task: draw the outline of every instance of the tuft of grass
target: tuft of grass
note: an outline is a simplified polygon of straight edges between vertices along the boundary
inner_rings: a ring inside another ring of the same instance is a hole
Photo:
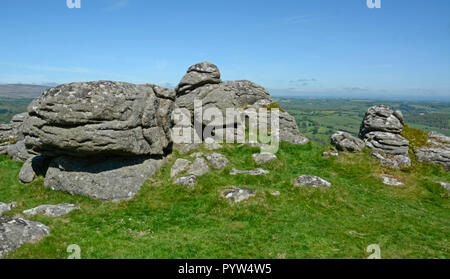
[[[10,138],[5,138],[7,139],[0,139],[0,144],[5,143],[16,144],[16,141],[15,140]]]
[[[410,147],[414,153],[418,149],[422,147],[427,145],[427,142],[429,138],[429,136],[427,132],[417,129],[411,127],[407,125],[404,125],[402,133],[402,136],[407,139],[410,143]]]
[[[272,103],[264,107],[268,109],[267,110],[275,109],[279,109],[281,112],[285,112],[285,110],[280,107],[278,103],[274,102],[272,102]]]

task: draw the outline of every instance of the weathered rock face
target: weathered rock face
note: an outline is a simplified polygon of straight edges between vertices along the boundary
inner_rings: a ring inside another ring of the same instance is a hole
[[[36,175],[45,175],[46,172],[48,168],[49,162],[50,164],[50,159],[45,157],[39,156],[34,156],[26,160],[21,169],[18,178],[20,182],[25,183],[31,183],[34,179]]]
[[[18,161],[18,162],[27,160],[33,156],[28,151],[25,145],[25,140],[21,140],[14,144],[9,144],[6,148],[6,154],[11,157],[13,161]]]
[[[12,210],[12,208],[16,207],[17,203],[15,202],[10,203],[8,204],[1,202],[0,203],[0,216],[4,213]]]
[[[80,209],[80,207],[73,204],[59,204],[55,205],[41,205],[37,207],[23,211],[24,215],[33,215],[42,214],[51,217],[58,217],[67,214],[76,209]]]
[[[228,165],[229,161],[226,157],[221,154],[217,153],[210,153],[212,154],[207,154],[205,157],[209,164],[215,169],[223,169]]]
[[[183,159],[181,158],[176,160],[171,169],[171,177],[175,177],[176,176],[180,173],[184,171],[191,163],[189,160]]]
[[[8,253],[18,248],[26,243],[33,243],[37,242],[50,233],[50,229],[46,226],[40,223],[34,221],[30,221],[19,218],[0,217],[0,258],[4,257]]]
[[[429,147],[424,147],[417,150],[416,153],[417,159],[420,161],[424,161],[442,165],[446,171],[450,170],[450,137],[434,132],[429,133],[430,138],[427,143],[428,143]]]
[[[205,62],[190,67],[178,86],[176,90],[177,94],[176,103],[177,107],[190,111],[192,119],[194,116],[194,100],[202,101],[203,111],[213,107],[218,108],[222,113],[225,120],[226,110],[230,108],[242,108],[240,109],[252,108],[259,109],[269,107],[273,102],[268,92],[262,87],[252,82],[245,80],[229,81],[221,82],[219,69],[213,64]],[[305,144],[310,141],[300,133],[294,118],[286,112],[280,110],[280,132],[279,136],[281,141],[285,141],[297,144]],[[237,118],[233,120],[232,124],[237,125],[241,125],[245,120],[245,116],[241,114]],[[208,125],[209,121],[202,120],[202,125]],[[225,129],[226,123],[221,127],[216,127],[216,129]],[[268,116],[268,123],[270,126],[270,110]]]
[[[362,138],[368,133],[374,131],[385,132],[397,134],[401,134],[403,127],[403,114],[399,111],[393,111],[390,107],[383,105],[378,105],[368,109],[360,129],[359,137]]]
[[[378,106],[371,107],[365,115],[360,129],[359,136],[370,149],[374,150],[374,156],[380,159],[383,164],[396,168],[403,166],[407,166],[412,165],[409,156],[409,141],[400,135],[403,129],[403,114],[399,111],[393,111],[390,107],[382,105],[376,105]]]
[[[205,84],[215,84],[220,83],[220,72],[217,66],[211,63],[207,62],[202,62],[189,67],[186,74],[182,79],[176,89],[178,95],[186,94],[196,88],[201,86]]]
[[[403,166],[411,166],[411,160],[408,155],[388,155],[384,154],[384,156],[379,153],[375,152],[370,154],[372,155],[372,156],[380,160],[383,165],[393,167],[391,168],[399,169]]]
[[[365,135],[366,145],[371,149],[377,151],[383,152],[388,154],[399,155],[401,154],[406,155],[408,154],[409,146],[409,141],[400,135],[386,132],[371,132]]]
[[[387,176],[381,178],[383,179],[383,184],[393,186],[400,186],[404,185],[404,183],[396,179],[391,177],[385,177]]]
[[[301,175],[295,179],[294,186],[304,186],[315,187],[326,188],[331,187],[332,184],[329,182],[321,178],[316,176],[306,175]]]
[[[28,118],[29,117],[27,112],[23,113],[21,113],[16,115],[12,117],[12,119],[9,124],[0,124],[0,140],[11,139],[15,141],[19,141],[24,139],[24,128],[23,124]]]
[[[131,198],[138,192],[145,182],[147,178],[155,173],[162,166],[164,159],[153,159],[146,157],[111,157],[92,159],[86,159],[62,156],[54,159],[51,162],[45,178],[44,186],[55,190],[59,190],[73,194],[88,196],[101,200],[110,201],[126,200]]]
[[[193,163],[191,167],[188,169],[187,173],[191,175],[200,176],[201,176],[211,171],[205,159],[201,158],[197,158]]]
[[[62,85],[48,90],[30,104],[29,109],[30,118],[26,122],[26,146],[46,156],[67,155],[81,157],[100,154],[133,156],[138,155],[163,154],[163,150],[167,147],[170,141],[170,113],[172,109],[174,94],[171,94],[170,90],[151,85],[136,85],[122,82],[99,81],[95,82],[75,83]]]
[[[242,170],[232,169],[232,172],[231,170],[230,175],[240,175],[238,174],[250,175],[255,176],[269,174],[269,171],[266,170],[261,168],[258,168],[254,170]]]
[[[447,190],[450,191],[450,183],[442,182],[438,182],[439,184]]]
[[[191,176],[187,176],[181,177],[175,180],[174,183],[175,184],[177,185],[191,187],[195,185],[197,180],[196,176],[192,175]]]
[[[248,199],[251,197],[256,195],[254,191],[249,189],[233,188],[234,189],[225,190],[222,194],[222,196],[236,203],[238,203]]]
[[[277,160],[277,156],[275,154],[268,152],[260,152],[262,153],[257,153],[252,155],[252,157],[257,164],[263,164],[267,163],[271,161]]]
[[[362,150],[364,148],[365,144],[362,140],[352,136],[351,134],[345,132],[339,131],[331,136],[331,143],[336,146],[337,149],[341,151],[358,152]]]

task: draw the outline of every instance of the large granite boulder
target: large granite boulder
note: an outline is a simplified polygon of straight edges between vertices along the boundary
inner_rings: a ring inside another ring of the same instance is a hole
[[[146,156],[130,157],[79,158],[73,157],[62,156],[56,158],[51,161],[45,177],[44,186],[53,190],[59,190],[73,194],[77,194],[92,197],[99,200],[110,201],[128,200],[135,196],[137,192],[141,189],[147,178],[155,173],[164,163],[165,159],[154,159]]]
[[[177,94],[181,95],[189,92],[196,88],[201,86],[205,84],[215,84],[220,83],[220,72],[217,66],[211,63],[207,62],[202,62],[189,67],[186,74],[182,79],[178,85],[176,89]]]
[[[29,153],[29,152],[25,145],[25,141],[21,140],[14,144],[9,144],[6,148],[6,153],[13,161],[22,162],[20,161],[25,161],[30,158],[34,156],[33,155]]]
[[[220,77],[220,73],[217,67],[211,63],[205,62],[190,67],[177,88],[177,97],[175,102],[178,108],[185,109],[189,111],[191,115],[191,121],[194,125],[194,100],[198,100],[202,102],[202,108],[203,112],[210,108],[216,108],[221,111],[224,119],[223,125],[214,127],[216,130],[225,129],[228,123],[230,126],[243,125],[247,119],[244,110],[251,108],[258,110],[264,108],[270,108],[274,103],[269,94],[263,87],[252,82],[245,80],[229,81],[221,82]],[[295,119],[285,111],[280,111],[279,122],[280,129],[279,140],[298,144],[305,144],[310,141],[299,132]],[[229,124],[226,120],[226,109],[242,109]],[[203,119],[201,125],[206,126],[211,122]],[[270,119],[271,115],[269,109],[267,122],[270,126]]]
[[[336,146],[337,149],[341,151],[358,152],[362,150],[364,148],[365,144],[361,139],[354,137],[350,134],[345,132],[339,131],[331,136],[331,143]]]
[[[408,154],[409,146],[409,141],[400,135],[386,132],[371,132],[365,135],[365,141],[367,146],[371,149],[377,151],[383,152],[389,154],[397,155],[401,154],[406,155]]]
[[[429,162],[436,164],[442,165],[446,171],[450,170],[450,137],[444,135],[436,132],[429,133],[429,138],[427,142],[428,146],[420,148],[416,152],[417,159],[420,161],[424,161]]]
[[[26,243],[35,243],[39,241],[43,238],[50,233],[50,229],[46,226],[38,222],[26,220],[21,218],[12,218],[3,216],[2,218],[0,215],[0,258],[4,257],[8,253],[18,248]]]
[[[51,156],[65,155],[82,157],[99,154],[129,156],[157,154],[161,155],[170,142],[170,112],[172,111],[174,94],[169,89],[165,89],[152,85],[137,85],[123,82],[101,81],[94,82],[80,82],[61,85],[48,90],[30,104],[29,109],[30,118],[26,122],[27,129],[25,133],[27,146],[42,155]]]
[[[41,214],[51,217],[57,217],[68,214],[69,213],[74,210],[79,209],[80,209],[80,207],[74,204],[70,204],[64,203],[65,204],[47,205],[42,205],[26,210],[23,211],[23,214],[31,216]]]
[[[37,175],[45,175],[46,171],[47,171],[50,160],[50,158],[48,158],[40,156],[33,156],[25,161],[19,173],[19,174],[18,178],[21,183],[31,183]]]
[[[15,142],[19,141],[24,139],[24,123],[28,118],[29,116],[27,112],[26,112],[15,115],[12,118],[9,124],[0,124],[0,140],[5,140],[9,139]]]
[[[411,165],[411,161],[409,157],[409,142],[407,139],[400,135],[403,129],[404,122],[402,113],[384,105],[379,105],[369,108],[360,127],[359,138],[365,141],[366,146],[374,151],[373,156],[381,160],[382,164],[397,168]]]
[[[399,111],[395,111],[391,108],[387,106],[383,105],[377,105],[369,108],[365,116],[362,124],[360,130],[359,136],[360,138],[364,137],[367,133],[374,131],[386,132],[390,133],[399,134],[402,132],[403,126],[403,114]]]

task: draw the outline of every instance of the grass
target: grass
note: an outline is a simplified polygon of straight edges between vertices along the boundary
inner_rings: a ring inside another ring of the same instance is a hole
[[[74,203],[82,208],[59,218],[36,216],[29,218],[47,224],[51,229],[51,234],[36,244],[26,244],[10,254],[6,258],[68,258],[67,245],[74,244],[81,246],[81,258],[366,258],[370,255],[365,250],[369,244],[380,244],[382,258],[450,258],[450,243],[448,235],[450,227],[449,195],[435,181],[450,181],[450,175],[439,166],[428,164],[418,164],[408,169],[396,170],[382,167],[367,151],[355,154],[344,153],[338,158],[323,158],[320,154],[328,148],[312,143],[302,146],[282,143],[278,155],[279,160],[263,165],[271,173],[265,177],[233,176],[228,175],[231,168],[250,169],[258,167],[253,161],[251,155],[259,150],[249,147],[228,146],[219,151],[229,158],[230,163],[224,171],[214,171],[199,178],[196,187],[189,188],[173,185],[170,178],[170,167],[177,157],[190,158],[176,153],[159,172],[149,179],[138,195],[131,200],[118,203],[103,203],[86,197],[74,196],[44,188],[42,176],[30,185],[22,185],[16,180],[21,164],[0,156],[0,201],[5,202],[18,201],[18,207],[5,215],[14,216],[24,210],[41,204]],[[303,174],[317,175],[331,182],[333,186],[328,189],[297,188],[292,186],[294,178]],[[256,190],[256,196],[238,204],[233,204],[220,196],[221,191],[232,186],[244,187]],[[388,174],[405,182],[406,186],[394,187],[381,184],[381,174]],[[273,196],[268,193],[272,190],[280,191],[281,196]]]

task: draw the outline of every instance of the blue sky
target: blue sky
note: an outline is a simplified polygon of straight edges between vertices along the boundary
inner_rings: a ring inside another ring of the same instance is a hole
[[[0,83],[34,83],[84,81],[104,79],[175,86],[189,66],[197,62],[210,61],[218,65],[225,80],[248,79],[265,86],[275,95],[322,95],[345,96],[355,94],[371,97],[389,95],[450,97],[450,0],[381,0],[381,9],[368,9],[365,0],[303,0],[283,1],[223,0],[195,1],[103,0],[81,0],[82,9],[68,9],[65,0],[15,0],[2,1],[0,11]]]

